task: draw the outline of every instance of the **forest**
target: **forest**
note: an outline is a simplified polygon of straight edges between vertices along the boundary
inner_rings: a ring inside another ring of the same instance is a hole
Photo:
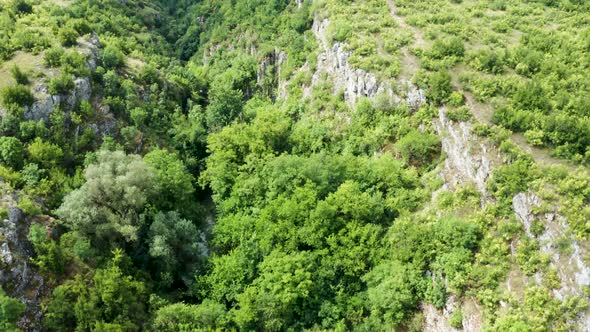
[[[575,0],[0,0],[0,331],[148,331],[588,331],[590,319],[590,2]]]

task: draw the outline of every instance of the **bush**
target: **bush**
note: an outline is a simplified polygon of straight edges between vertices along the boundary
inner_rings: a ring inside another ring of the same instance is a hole
[[[494,74],[499,74],[503,72],[504,62],[503,56],[496,52],[489,50],[480,50],[473,58],[470,63],[475,69]]]
[[[457,309],[451,314],[450,319],[450,324],[453,328],[460,329],[463,327],[462,322],[463,318],[463,314],[461,310],[462,309]]]
[[[454,56],[459,58],[464,56],[465,51],[465,47],[463,42],[460,38],[456,37],[449,38],[435,41],[432,47],[431,53],[432,57],[440,59],[447,57]]]
[[[18,84],[25,85],[29,84],[29,80],[27,75],[16,65],[14,65],[10,70],[13,77],[17,83]]]
[[[50,80],[48,86],[50,95],[64,95],[69,93],[75,86],[72,75],[65,73],[61,73],[60,75]]]
[[[463,105],[465,101],[465,97],[462,91],[455,91],[450,94],[448,101],[449,106],[451,106],[458,107]]]
[[[35,205],[35,204],[31,199],[24,197],[19,200],[18,207],[20,209],[28,216],[33,216],[41,214],[42,212],[41,208]]]
[[[331,23],[329,27],[329,35],[332,42],[343,42],[347,40],[352,34],[352,29],[351,25],[347,22],[340,20]]]
[[[62,57],[64,54],[64,49],[60,47],[53,47],[45,51],[44,56],[44,61],[47,66],[52,67],[58,67],[61,65],[61,61]]]
[[[29,88],[25,86],[21,85],[15,85],[11,86],[4,87],[0,92],[0,97],[4,106],[8,108],[14,107],[15,105],[21,107],[31,106],[34,101],[34,97]]]
[[[77,45],[77,40],[79,36],[78,32],[72,28],[68,27],[64,27],[59,30],[58,35],[58,39],[63,46],[66,47],[70,47],[76,45]]]
[[[119,67],[123,65],[125,56],[121,50],[115,46],[109,45],[103,49],[101,53],[101,59],[103,66],[107,69],[115,68]]]
[[[405,161],[416,166],[422,166],[430,163],[440,152],[440,141],[436,135],[421,132],[417,130],[413,130],[397,142],[396,148],[403,157]]]
[[[428,80],[429,91],[427,92],[427,96],[429,100],[436,104],[442,104],[446,102],[450,96],[452,92],[451,77],[447,71],[439,71],[429,75]]]
[[[451,121],[462,122],[466,121],[470,119],[472,115],[468,107],[467,106],[463,106],[455,109],[449,109],[447,112],[447,116]]]
[[[5,136],[0,138],[0,160],[6,165],[16,170],[21,169],[23,162],[23,155],[24,149],[22,144],[17,138]]]

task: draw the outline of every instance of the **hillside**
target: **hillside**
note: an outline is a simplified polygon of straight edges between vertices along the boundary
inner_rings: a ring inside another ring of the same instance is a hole
[[[579,0],[179,0],[3,0],[0,9],[0,331],[565,331],[590,331],[590,4]]]

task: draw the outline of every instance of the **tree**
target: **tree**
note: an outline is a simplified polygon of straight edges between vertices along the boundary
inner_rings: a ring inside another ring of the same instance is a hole
[[[11,5],[11,7],[16,14],[28,14],[32,13],[32,5],[26,1],[24,0],[14,0]]]
[[[140,331],[147,319],[145,304],[147,300],[147,293],[145,285],[128,274],[123,267],[126,258],[118,251],[113,251],[114,256],[106,268],[96,270],[92,278],[84,278],[80,275],[55,288],[47,305],[44,323],[48,330],[53,331]]]
[[[22,143],[18,139],[14,137],[5,136],[0,138],[0,160],[6,165],[14,169],[14,170],[18,170],[22,167],[23,163],[23,157],[24,149]]]
[[[158,191],[158,184],[153,170],[138,155],[126,155],[120,151],[103,151],[96,153],[96,161],[88,166],[84,173],[86,181],[81,187],[66,196],[61,207],[57,210],[57,214],[65,224],[89,239],[97,246],[115,246],[123,243],[136,241],[138,237],[138,231],[143,222],[142,214],[149,201]]]
[[[53,47],[51,48],[46,50],[44,54],[44,62],[47,66],[52,67],[59,67],[61,64],[62,58],[65,52],[63,48],[59,47]]]
[[[441,104],[447,101],[452,92],[451,77],[447,71],[442,70],[437,72],[433,73],[428,76],[428,85],[429,89],[427,93],[427,97],[435,104]]]
[[[216,303],[210,300],[206,300],[198,305],[193,305],[182,303],[177,303],[165,306],[161,308],[156,312],[152,328],[155,331],[167,332],[190,331],[218,331],[227,329],[229,319],[224,305]]]
[[[154,262],[157,270],[157,274],[161,284],[164,288],[168,288],[176,281],[182,281],[186,286],[190,286],[193,282],[195,270],[197,269],[200,256],[199,244],[200,236],[198,229],[192,222],[185,219],[181,219],[176,212],[161,213],[161,212],[156,215],[152,224],[149,230],[149,253],[155,260]]]
[[[17,327],[16,323],[21,317],[25,310],[25,305],[18,300],[8,297],[2,288],[0,286],[0,330],[8,332],[17,332],[21,330]]]
[[[117,47],[113,45],[107,45],[102,51],[100,57],[104,67],[107,69],[117,68],[124,64],[125,56],[121,50]]]
[[[69,93],[75,86],[74,80],[72,75],[65,72],[63,72],[55,78],[53,78],[49,81],[48,88],[50,94],[55,95],[65,95]]]
[[[206,111],[206,119],[208,127],[213,130],[217,130],[233,121],[242,111],[243,105],[243,92],[233,88],[231,82],[228,81],[221,77],[212,86],[210,90],[209,101]]]
[[[429,164],[434,158],[434,157],[440,153],[440,141],[437,136],[429,133],[423,133],[417,130],[413,130],[403,137],[396,143],[396,147],[406,161],[414,165],[421,166]]]
[[[367,306],[373,316],[375,316],[387,326],[395,326],[403,322],[416,307],[418,303],[417,288],[420,281],[420,274],[412,266],[396,261],[382,263],[365,276],[368,288],[367,294],[368,298]]]
[[[195,189],[193,185],[195,181],[194,177],[189,173],[184,164],[176,154],[160,149],[156,149],[144,156],[144,161],[155,170],[160,190],[159,194],[155,199],[155,203],[159,210],[168,211],[176,210],[182,212],[184,217],[194,217],[194,208],[196,204],[194,195]]]
[[[63,151],[58,145],[48,142],[42,140],[41,138],[37,137],[27,148],[27,150],[31,160],[41,165],[46,168],[51,168],[58,164],[63,156]]]
[[[320,285],[316,271],[316,255],[309,252],[300,252],[292,254],[287,254],[277,250],[268,255],[259,266],[260,276],[243,293],[238,296],[240,309],[236,311],[235,320],[243,330],[259,330],[274,331],[283,330],[293,325],[301,327],[308,325],[310,317],[319,296],[317,292]]]

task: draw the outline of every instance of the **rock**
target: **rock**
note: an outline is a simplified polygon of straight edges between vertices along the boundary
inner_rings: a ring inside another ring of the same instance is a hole
[[[472,135],[470,125],[464,122],[458,123],[454,123],[447,118],[445,112],[445,108],[439,109],[439,116],[438,120],[434,121],[434,126],[441,140],[443,151],[446,153],[445,166],[442,174],[446,184],[451,188],[461,185],[465,185],[469,183],[473,183],[482,195],[482,205],[486,203],[485,199],[487,195],[486,186],[486,182],[491,174],[492,166],[492,157],[489,151],[489,147]]]
[[[530,230],[531,224],[535,219],[539,219],[544,225],[544,231],[538,238],[541,245],[540,252],[551,257],[551,266],[556,269],[561,281],[560,288],[553,291],[554,296],[559,300],[563,300],[570,296],[585,297],[584,289],[590,285],[590,268],[583,259],[584,255],[583,248],[577,240],[571,233],[565,218],[555,213],[546,213],[541,216],[534,215],[533,210],[541,206],[541,200],[535,193],[530,192],[526,193],[519,193],[512,198],[513,208],[518,219],[523,224],[527,237],[534,238]],[[590,314],[588,311],[583,313],[577,322],[580,331],[590,331]],[[570,252],[563,252],[558,249],[558,241],[563,241],[564,238],[570,240]],[[540,275],[536,275],[536,283],[541,285],[542,281]]]
[[[37,85],[33,90],[35,96],[35,100],[32,106],[25,108],[24,117],[27,120],[39,121],[40,120],[48,121],[50,115],[57,107],[61,106],[66,113],[72,111],[80,101],[89,101],[92,95],[92,89],[89,77],[79,77],[74,79],[74,87],[70,93],[66,95],[51,95],[46,84],[42,83]],[[86,67],[92,71],[96,70],[99,53],[100,42],[97,35],[94,32],[89,39],[81,42],[82,48],[81,53],[86,56]]]
[[[41,325],[42,320],[41,299],[45,296],[47,291],[43,277],[39,274],[34,266],[31,266],[30,261],[34,254],[33,248],[27,237],[31,221],[27,219],[22,211],[13,205],[9,210],[9,218],[4,220],[0,226],[0,285],[5,285],[5,290],[9,296],[20,299],[26,306],[25,314],[22,319],[18,322],[18,326],[25,331],[38,331],[42,330]]]
[[[7,243],[3,243],[0,247],[0,264],[2,263],[6,265],[10,265],[13,261],[13,257],[9,247]]]
[[[410,82],[403,80],[397,82],[390,80],[385,80],[381,81],[374,75],[361,69],[355,68],[348,61],[351,55],[345,44],[339,42],[329,45],[326,35],[326,30],[329,24],[329,20],[316,17],[313,24],[312,29],[322,48],[323,52],[318,55],[318,61],[315,73],[313,73],[311,87],[304,88],[304,96],[307,97],[311,95],[311,88],[323,81],[324,74],[328,74],[333,84],[336,94],[343,90],[345,100],[350,106],[354,106],[359,97],[367,97],[372,98],[378,95],[387,95],[394,104],[398,104],[405,101],[410,108],[417,109],[426,102],[425,95],[423,91]],[[394,87],[399,88],[405,97],[405,100],[397,96]]]
[[[286,52],[276,49],[272,52],[267,54],[262,61],[257,72],[257,84],[267,96],[274,100],[277,88],[281,88],[281,68],[287,59]]]
[[[524,226],[526,234],[530,237],[534,237],[530,230],[532,222],[534,221],[535,217],[531,210],[540,206],[540,200],[538,196],[534,194],[519,193],[513,197],[512,203],[515,213]]]

